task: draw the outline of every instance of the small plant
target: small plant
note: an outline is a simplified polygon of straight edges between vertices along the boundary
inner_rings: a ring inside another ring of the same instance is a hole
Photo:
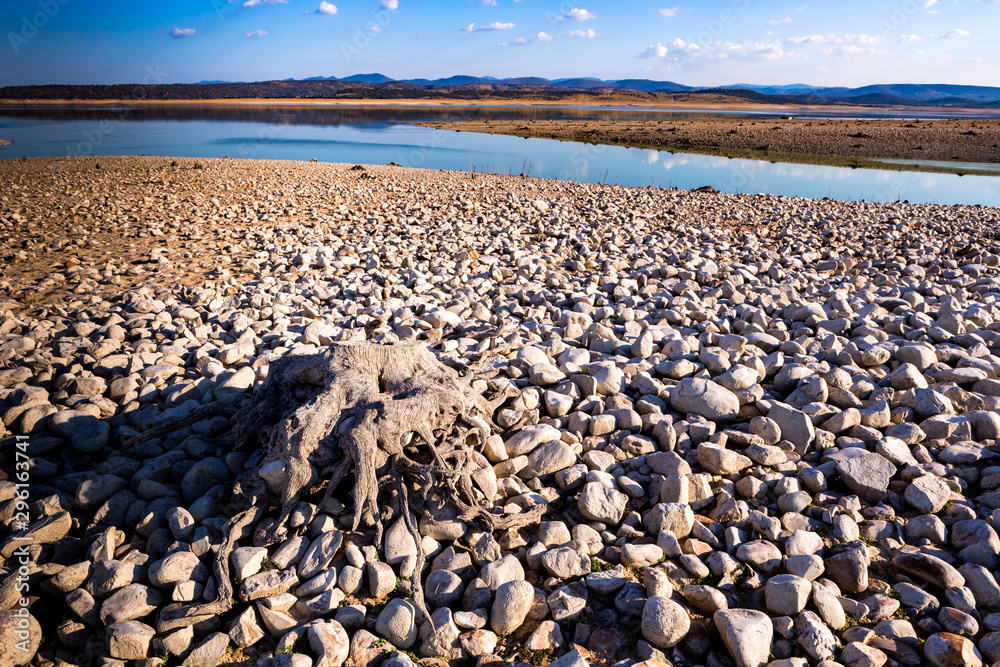
[[[595,573],[608,571],[614,568],[610,563],[604,561],[597,558],[593,558],[591,561],[591,573]]]
[[[529,662],[537,667],[542,667],[551,662],[553,650],[549,649],[539,649],[533,651],[523,647],[518,651],[518,658],[522,661]]]
[[[307,640],[304,634],[295,640],[292,644],[278,648],[275,652],[275,654],[285,654],[302,653],[305,647],[303,643]]]

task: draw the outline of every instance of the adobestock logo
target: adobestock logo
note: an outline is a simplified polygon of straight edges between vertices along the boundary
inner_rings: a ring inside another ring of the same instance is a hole
[[[39,34],[42,29],[48,25],[50,21],[58,15],[64,5],[68,4],[71,0],[39,0],[38,4],[39,10],[30,15],[23,16],[20,32],[8,32],[8,40],[15,55],[19,54],[22,47]]]
[[[371,45],[372,41],[380,36],[391,24],[395,15],[401,11],[397,2],[393,0],[387,0],[382,3],[382,8],[370,11],[371,20],[364,27],[358,26],[353,27],[351,31],[353,38],[350,42],[344,40],[340,44],[340,49],[345,62],[350,63]]]

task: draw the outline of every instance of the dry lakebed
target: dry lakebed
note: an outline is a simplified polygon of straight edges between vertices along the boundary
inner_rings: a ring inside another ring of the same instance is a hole
[[[1000,663],[1000,210],[986,207],[886,204],[622,187],[396,167],[237,160],[102,157],[0,160],[0,666],[205,667],[234,662],[262,667],[454,665],[795,667],[980,666]]]

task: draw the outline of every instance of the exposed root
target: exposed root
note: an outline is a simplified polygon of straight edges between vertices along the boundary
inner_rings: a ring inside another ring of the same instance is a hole
[[[227,559],[244,529],[274,510],[278,517],[264,531],[264,543],[278,543],[293,534],[287,520],[303,497],[322,506],[353,473],[353,531],[363,524],[375,528],[381,545],[384,520],[399,513],[418,548],[412,597],[429,620],[419,579],[425,558],[415,517],[429,516],[428,504],[449,504],[457,510],[457,518],[491,532],[535,523],[545,509],[541,506],[523,514],[502,515],[494,512],[482,475],[493,472],[480,452],[493,427],[492,414],[507,395],[488,401],[470,387],[475,375],[468,369],[463,373],[440,363],[424,345],[407,343],[385,346],[368,343],[336,344],[316,354],[284,357],[272,364],[268,377],[251,402],[235,413],[231,435],[235,448],[260,449],[264,454],[256,468],[243,474],[234,488],[234,505],[244,508],[230,523],[216,558],[215,573],[219,583],[219,598],[213,603],[197,606],[198,613],[219,613],[230,609],[232,593]]]

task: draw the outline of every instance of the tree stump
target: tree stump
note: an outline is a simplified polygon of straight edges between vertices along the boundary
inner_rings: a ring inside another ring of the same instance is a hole
[[[230,610],[233,590],[227,561],[239,538],[263,531],[263,543],[272,545],[295,534],[287,519],[304,498],[321,505],[353,478],[353,530],[363,524],[375,527],[380,549],[384,520],[398,511],[418,548],[412,594],[417,605],[429,619],[419,579],[425,561],[415,517],[429,516],[428,503],[453,505],[460,521],[473,522],[489,532],[536,523],[545,509],[540,506],[522,514],[501,514],[492,510],[495,478],[491,489],[487,482],[493,471],[480,451],[494,429],[492,414],[506,398],[506,393],[490,401],[471,387],[476,374],[465,368],[463,373],[441,363],[425,345],[414,343],[383,345],[368,343],[338,343],[313,355],[288,355],[271,364],[267,378],[250,400],[233,414],[230,447],[252,451],[251,462],[233,486],[230,518],[214,566],[219,594],[215,602],[191,606],[190,615],[217,614]],[[225,410],[212,403],[184,420],[188,423]],[[182,426],[174,422],[159,427],[145,437]]]

